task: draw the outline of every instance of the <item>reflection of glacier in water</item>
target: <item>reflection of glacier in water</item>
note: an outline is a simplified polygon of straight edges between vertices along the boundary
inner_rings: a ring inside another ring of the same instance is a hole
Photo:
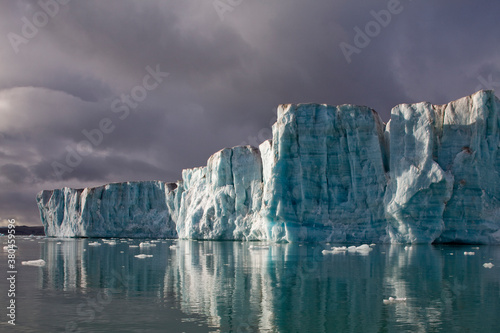
[[[351,253],[322,255],[323,245],[291,244],[272,244],[268,247],[250,249],[250,243],[233,242],[161,241],[146,249],[131,247],[132,242],[116,241],[117,245],[88,246],[88,240],[65,240],[60,243],[48,240],[41,248],[41,258],[47,261],[47,265],[40,269],[39,284],[40,289],[59,291],[86,299],[101,292],[103,301],[101,312],[95,311],[95,319],[104,316],[111,321],[117,320],[113,313],[118,304],[132,304],[141,300],[157,306],[148,307],[148,318],[172,317],[171,308],[159,306],[167,300],[173,301],[174,307],[186,317],[197,317],[214,330],[224,332],[354,332],[405,331],[420,332],[461,330],[474,332],[478,328],[494,331],[496,314],[500,306],[500,276],[496,267],[488,270],[481,265],[485,262],[499,262],[500,251],[499,247],[485,246],[471,250],[471,247],[401,246],[376,246],[368,256]],[[383,304],[382,300],[390,296],[408,298],[405,303]],[[139,259],[133,256],[141,253],[150,254],[154,257]],[[464,256],[464,251],[475,251],[476,256]],[[141,321],[141,315],[129,320]]]

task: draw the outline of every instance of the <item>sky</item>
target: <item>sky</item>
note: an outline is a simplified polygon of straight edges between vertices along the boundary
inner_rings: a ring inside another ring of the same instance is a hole
[[[66,187],[83,188],[114,182],[141,180],[178,181],[182,169],[206,165],[209,156],[220,149],[245,144],[256,145],[271,137],[271,127],[276,119],[276,106],[285,103],[314,103],[366,105],[376,110],[385,122],[389,121],[391,108],[398,104],[424,101],[443,104],[480,90],[500,88],[500,19],[500,1],[428,0],[344,0],[106,0],[43,0],[37,1],[17,0],[0,2],[0,225],[5,225],[8,219],[15,219],[18,225],[41,225],[35,196],[40,190]]]

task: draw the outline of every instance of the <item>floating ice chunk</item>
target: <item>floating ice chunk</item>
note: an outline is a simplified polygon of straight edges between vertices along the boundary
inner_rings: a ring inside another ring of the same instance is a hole
[[[475,252],[464,252],[464,255],[468,256],[467,255],[471,256],[475,255]]]
[[[345,247],[337,247],[339,248],[334,247],[333,250],[337,252],[348,251],[348,252],[357,253],[363,255],[367,255],[372,249],[369,245],[365,244],[364,244],[357,247],[355,246],[349,246],[346,250]]]
[[[153,255],[141,254],[133,256],[140,259],[148,258],[149,257],[153,257]]]
[[[343,247],[332,247],[332,249],[330,250],[323,250],[322,253],[325,254],[337,254],[341,253],[345,254],[345,252],[349,250],[348,249],[346,246],[341,246]]]
[[[389,297],[388,299],[384,299],[383,302],[383,304],[388,304],[401,303],[405,303],[407,299],[406,297],[404,298],[399,298]]]
[[[177,246],[176,245],[173,245],[169,246],[169,249],[174,250],[178,249],[177,248]]]
[[[141,242],[139,245],[140,248],[142,248],[155,247],[156,245],[157,244],[152,244],[148,242]]]
[[[371,251],[372,250],[369,245],[365,244],[361,245],[356,248],[357,253],[358,252]]]
[[[269,246],[265,245],[250,245],[249,248],[251,250],[265,250],[270,248]]]
[[[40,259],[36,260],[22,261],[22,265],[33,266],[41,267],[45,266],[46,262],[42,259]]]
[[[368,246],[373,247],[377,245],[374,243],[372,243]]]
[[[110,241],[106,243],[111,246],[115,246],[116,244],[116,242],[114,241]]]
[[[129,245],[129,248],[139,248],[139,246],[137,245]]]
[[[488,268],[492,269],[491,268],[495,265],[491,263],[491,262],[489,263],[485,263],[484,262],[483,267]]]
[[[87,244],[90,246],[99,246],[102,244],[98,242],[91,242]],[[58,244],[60,244],[59,242]]]

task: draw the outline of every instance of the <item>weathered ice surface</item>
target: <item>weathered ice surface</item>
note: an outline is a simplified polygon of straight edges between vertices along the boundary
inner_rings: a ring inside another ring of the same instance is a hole
[[[392,111],[388,132],[390,132],[390,180],[386,193],[386,209],[392,241],[411,242],[433,242],[500,243],[500,157],[499,153],[500,137],[499,101],[492,91],[480,91],[475,94],[444,105],[433,105],[426,103],[396,106]]]
[[[185,238],[227,240],[240,239],[265,239],[264,233],[258,229],[258,223],[253,223],[260,218],[259,214],[261,207],[263,182],[262,181],[262,162],[259,149],[248,146],[240,146],[229,149],[223,149],[210,157],[206,167],[184,170],[181,181],[178,187],[169,197],[171,202],[170,207],[176,219],[179,237]]]
[[[67,188],[41,191],[37,196],[37,200],[46,236],[71,237],[176,237],[175,224],[171,218],[166,203],[166,194],[175,188],[177,184],[170,184],[158,181],[115,183],[94,188],[76,189]]]
[[[41,192],[37,198],[42,220],[48,236],[87,237],[174,237],[199,239],[242,240],[427,243],[434,242],[500,243],[500,130],[499,101],[491,91],[482,91],[445,105],[433,105],[429,103],[403,104],[393,108],[390,121],[386,126],[375,112],[369,108],[351,105],[332,106],[317,104],[282,105],[278,107],[278,119],[273,128],[273,139],[264,142],[257,148],[246,146],[223,149],[210,157],[205,167],[183,170],[182,179],[177,185],[151,181],[108,185],[91,189],[76,190],[67,188]]]
[[[385,153],[384,146],[384,126],[378,115],[369,108],[350,105],[334,106],[314,104],[300,104],[298,105],[283,105],[278,108],[278,119],[273,128],[273,142],[270,155],[264,163],[266,169],[270,169],[265,187],[264,208],[262,214],[267,220],[268,238],[275,240],[315,241],[319,239],[330,241],[381,241],[385,236],[385,223],[383,201],[386,179],[384,164]]]

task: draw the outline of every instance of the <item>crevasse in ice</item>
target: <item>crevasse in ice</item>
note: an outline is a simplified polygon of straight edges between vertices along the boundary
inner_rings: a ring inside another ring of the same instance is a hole
[[[258,147],[242,146],[224,149],[211,156],[204,167],[183,170],[182,180],[175,184],[156,181],[120,183],[79,190],[66,188],[40,192],[37,197],[42,221],[48,236],[85,237],[174,237],[200,239],[237,240],[428,243],[433,242],[500,243],[500,132],[499,101],[492,91],[481,91],[445,105],[433,105],[429,103],[404,104],[394,107],[387,127],[376,112],[366,107],[350,105],[332,106],[320,104],[291,104],[278,106],[278,119],[273,128],[273,139],[264,142]]]

